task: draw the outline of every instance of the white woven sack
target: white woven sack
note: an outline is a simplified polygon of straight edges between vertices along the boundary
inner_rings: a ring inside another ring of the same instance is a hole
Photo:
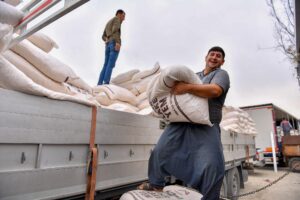
[[[64,82],[69,79],[74,79],[78,78],[78,77],[72,69],[68,66],[56,58],[40,49],[27,40],[24,40],[19,43],[15,45],[11,48],[14,52],[18,54],[24,58],[33,65],[39,70],[47,76],[52,79],[58,82]]]
[[[36,83],[50,90],[67,94],[73,94],[63,83],[59,83],[54,81],[46,76],[38,70],[27,61],[18,55],[13,52],[9,50],[3,53],[3,54],[6,59],[21,71],[32,80]]]
[[[0,1],[0,23],[9,24],[13,26],[16,26],[21,20],[24,16],[24,13],[19,10],[13,6],[9,4],[2,1]]]
[[[147,90],[147,94],[150,104],[157,116],[171,122],[188,122],[212,125],[209,119],[208,100],[191,94],[176,95],[172,95],[170,92],[176,81],[182,81],[187,83],[198,84],[202,84],[201,80],[193,71],[188,68],[184,66],[173,66],[167,68],[162,71],[160,75],[155,78],[150,82]]]
[[[234,117],[232,118],[222,119],[222,120],[220,124],[220,125],[225,126],[234,124],[238,124],[240,120],[238,117]]]
[[[153,110],[150,106],[148,107],[147,107],[139,111],[138,110],[138,114],[143,115],[151,115],[153,111]]]
[[[93,94],[96,95],[97,93],[104,92],[108,95],[111,100],[119,100],[125,102],[127,102],[134,106],[138,105],[137,104],[136,96],[126,89],[115,85],[100,85],[102,86],[97,86],[93,88]]]
[[[150,191],[140,190],[136,190],[130,191],[126,193],[121,196],[120,200],[180,200],[199,200],[203,197],[200,193],[195,190],[188,188],[180,186],[175,185],[173,186],[166,186],[163,190],[163,192]]]
[[[40,32],[37,32],[35,33],[27,38],[27,39],[42,50],[47,53],[51,51],[54,48],[58,48],[58,46],[56,42],[48,36]]]
[[[154,67],[153,68],[149,70],[145,70],[140,72],[136,74],[132,77],[132,81],[136,81],[141,80],[148,77],[156,74],[160,72],[160,67],[159,63],[155,63]]]
[[[116,103],[116,100],[109,99],[111,98],[104,92],[101,92],[96,94],[95,93],[94,97],[100,104],[104,106],[108,106],[114,103]]]
[[[88,92],[90,94],[92,94],[92,90],[93,90],[91,86],[82,79],[79,77],[75,77],[77,78],[69,78],[65,81],[68,83],[74,86],[84,90]]]
[[[143,109],[150,106],[148,99],[143,100],[145,101],[140,102],[137,106],[141,111]]]
[[[148,93],[144,92],[143,93],[137,96],[136,99],[138,103],[138,104],[147,99],[147,94]]]
[[[12,40],[13,28],[11,25],[5,24],[0,23],[0,53],[6,50],[7,49],[10,42]]]
[[[124,73],[122,73],[113,78],[112,78],[110,82],[113,84],[117,85],[123,83],[124,83],[131,80],[134,75],[140,72],[140,70],[138,69],[135,69],[128,71]]]
[[[238,118],[240,115],[241,114],[237,111],[231,111],[226,113],[222,116],[222,120],[233,118]]]
[[[4,57],[0,55],[0,87],[25,93],[40,96],[45,96],[54,99],[71,101],[91,106],[92,105],[99,105],[96,101],[92,101],[84,99],[82,99],[65,94],[52,91],[45,88],[35,83],[22,72],[19,70],[13,65],[7,61]]]
[[[3,1],[13,6],[16,6],[21,3],[21,0],[5,0]]]
[[[137,96],[147,91],[148,86],[152,79],[159,75],[159,74],[160,73],[156,74],[146,77],[143,79],[132,84],[132,88],[130,90],[133,94]]]
[[[106,107],[106,108],[114,110],[116,110],[124,112],[134,113],[138,112],[138,108],[134,106],[132,106],[132,105],[125,102],[116,102],[118,103],[114,103]]]

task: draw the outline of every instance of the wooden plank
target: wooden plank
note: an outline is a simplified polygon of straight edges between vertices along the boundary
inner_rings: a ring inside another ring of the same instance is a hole
[[[282,139],[282,144],[285,145],[297,145],[299,144],[300,146],[300,136],[283,136]]]
[[[283,148],[283,155],[286,156],[300,156],[300,145],[284,145]]]

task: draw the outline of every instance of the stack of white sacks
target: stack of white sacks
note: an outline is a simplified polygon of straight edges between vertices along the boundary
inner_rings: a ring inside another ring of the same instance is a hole
[[[257,131],[255,127],[255,123],[247,112],[241,109],[230,106],[224,106],[222,112],[223,116],[220,125],[224,130],[233,132],[238,133],[256,135]]]
[[[134,113],[143,114],[143,115],[152,113],[152,109],[149,104],[147,97],[146,92],[148,85],[152,79],[159,75],[161,70],[159,65],[157,62],[152,69],[142,71],[135,69],[129,71],[118,75],[111,80],[111,84],[105,85],[97,86],[93,88],[93,94],[95,98],[102,106],[107,108],[112,109]]]
[[[92,88],[79,77],[76,74],[70,67],[48,53],[54,48],[58,47],[56,43],[49,37],[41,33],[37,33],[10,48],[9,45],[13,38],[18,36],[13,33],[13,27],[17,25],[24,17],[24,13],[23,13],[12,5],[17,5],[18,1],[0,1],[0,87],[3,88],[41,96],[46,96],[53,99],[68,100],[89,105],[98,105],[98,103],[92,99]]]

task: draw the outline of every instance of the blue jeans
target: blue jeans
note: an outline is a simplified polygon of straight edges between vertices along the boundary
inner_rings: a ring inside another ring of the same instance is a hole
[[[106,44],[105,53],[105,60],[97,85],[108,84],[109,84],[111,78],[112,72],[119,54],[119,51],[116,51],[115,48],[115,41],[111,41]]]

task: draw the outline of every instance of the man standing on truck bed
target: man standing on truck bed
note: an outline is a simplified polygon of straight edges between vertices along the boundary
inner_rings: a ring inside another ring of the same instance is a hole
[[[285,118],[283,118],[280,124],[281,127],[284,134],[284,136],[290,135],[290,130],[291,132],[292,127],[289,121]]]
[[[105,59],[103,67],[99,77],[98,84],[96,85],[109,84],[111,77],[112,72],[119,54],[121,46],[121,25],[125,18],[125,12],[122,10],[117,10],[116,15],[115,17],[108,21],[108,22],[103,33],[102,38],[105,43]]]
[[[188,93],[201,97],[208,98],[210,119],[214,126],[212,126],[182,122],[170,123],[166,128],[159,140],[152,153],[149,162],[149,167],[148,171],[149,183],[144,183],[138,187],[138,189],[147,190],[152,190],[161,191],[165,184],[165,177],[172,175],[186,184],[198,190],[203,196],[202,200],[215,200],[219,199],[220,191],[222,184],[225,171],[224,163],[224,159],[221,140],[219,124],[222,118],[222,109],[230,84],[228,73],[219,67],[224,64],[225,53],[221,47],[212,47],[208,52],[205,59],[206,63],[205,69],[198,74],[204,84],[189,84],[181,82],[177,83],[173,88],[172,93],[178,95]]]

